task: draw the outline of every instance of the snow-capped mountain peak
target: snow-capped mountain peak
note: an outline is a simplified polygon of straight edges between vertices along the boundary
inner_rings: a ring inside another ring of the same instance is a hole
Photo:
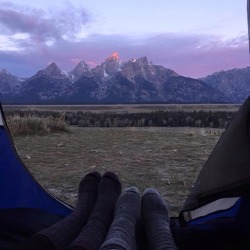
[[[18,91],[20,87],[20,80],[15,76],[9,73],[7,70],[3,69],[1,70],[0,71],[0,93],[9,93]]]
[[[59,68],[55,62],[53,62],[47,66],[44,71],[45,74],[52,77],[56,78],[60,78],[64,77],[62,78],[66,77],[65,73]]]
[[[68,75],[71,81],[71,82],[75,82],[76,81],[82,76],[89,76],[87,77],[91,76],[90,67],[86,62],[82,61],[80,61],[72,71],[70,71]]]
[[[119,54],[117,52],[113,52],[112,55],[107,59],[111,59],[114,60],[119,61]]]
[[[117,73],[118,71],[122,71],[121,70],[120,66],[121,64],[119,60],[119,56],[118,53],[115,52],[111,55],[113,56],[108,57],[101,66],[105,71],[106,74],[109,75],[113,75]]]
[[[5,69],[1,69],[3,70],[0,70],[0,74],[1,76],[6,75],[10,75],[8,76],[12,75]]]

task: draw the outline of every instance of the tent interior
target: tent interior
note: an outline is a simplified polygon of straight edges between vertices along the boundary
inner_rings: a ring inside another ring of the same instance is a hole
[[[171,227],[174,238],[179,249],[240,249],[248,249],[250,239],[250,196],[249,192],[250,182],[250,138],[249,134],[250,110],[250,98],[248,98],[237,112],[232,121],[221,137],[202,169],[192,190],[180,212],[179,217],[171,217]],[[20,242],[40,230],[58,221],[71,213],[74,208],[61,201],[41,187],[28,170],[18,155],[5,120],[4,113],[1,106],[0,111],[0,181],[1,185],[0,194],[1,199],[0,206],[0,248]]]
[[[1,199],[0,204],[0,248],[6,246],[12,243],[18,242],[32,234],[52,224],[70,214],[73,208],[58,199],[45,190],[43,188],[34,178],[27,169],[17,153],[4,116],[3,110],[1,105],[0,110],[0,155],[0,180],[1,186],[0,195]]]
[[[171,228],[177,247],[183,249],[250,249],[250,133],[250,97],[243,104],[228,127],[223,134],[203,167],[178,217],[171,217]],[[18,243],[44,228],[49,226],[70,214],[74,208],[63,202],[47,191],[35,180],[18,155],[16,150],[7,125],[2,106],[0,105],[0,224],[0,249]],[[250,30],[250,0],[247,4],[248,14],[248,27]]]

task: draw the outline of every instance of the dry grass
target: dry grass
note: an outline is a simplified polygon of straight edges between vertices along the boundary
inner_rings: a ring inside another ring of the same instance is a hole
[[[101,113],[105,112],[120,113],[138,113],[142,112],[165,111],[184,111],[188,112],[197,111],[230,111],[234,112],[238,110],[240,106],[239,104],[118,104],[114,105],[4,105],[4,110],[23,110],[58,111],[64,111],[62,112],[71,111],[75,111],[92,112]]]
[[[69,130],[68,126],[65,121],[64,116],[58,117],[60,118],[55,118],[51,116],[45,117],[39,117],[34,115],[24,116],[26,117],[21,117],[18,115],[13,115],[15,116],[11,116],[7,117],[7,120],[8,126],[12,135],[12,136],[35,135],[46,135],[51,133],[60,132],[69,132]]]
[[[75,203],[78,184],[82,176],[91,171],[96,170],[102,173],[106,171],[113,171],[117,173],[122,182],[124,188],[132,185],[136,186],[142,191],[148,187],[154,187],[161,191],[165,199],[169,201],[171,213],[171,215],[177,215],[201,168],[221,134],[222,130],[191,128],[72,128],[72,133],[64,134],[53,134],[41,137],[35,136],[15,137],[14,140],[19,153],[22,159],[39,182],[46,188],[60,198],[71,204]]]

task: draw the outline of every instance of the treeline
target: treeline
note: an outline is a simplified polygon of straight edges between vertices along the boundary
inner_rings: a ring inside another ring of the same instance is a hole
[[[150,127],[154,126],[159,127],[199,127],[222,128],[226,128],[233,118],[234,112],[218,111],[195,111],[191,112],[181,111],[159,111],[148,113],[111,113],[107,112],[103,113],[79,112],[66,112],[36,111],[7,111],[5,115],[13,115],[18,114],[20,117],[30,115],[35,115],[41,117],[46,117],[50,116],[55,118],[60,117],[63,115],[65,120],[69,125],[83,127]]]
[[[153,127],[151,126],[160,127],[199,127],[222,128],[226,128],[231,121],[233,117],[234,113],[230,112],[219,111],[213,112],[195,111],[191,112],[177,111],[156,111],[158,112],[144,113],[110,114],[84,113],[80,112],[67,114],[65,118],[67,122],[71,125],[77,125],[81,127]]]

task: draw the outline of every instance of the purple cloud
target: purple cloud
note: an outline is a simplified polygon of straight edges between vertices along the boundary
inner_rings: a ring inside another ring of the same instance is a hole
[[[223,40],[219,37],[206,35],[196,35],[178,34],[170,33],[141,37],[118,35],[103,35],[99,34],[87,36],[80,40],[68,39],[64,39],[64,35],[74,37],[81,25],[87,25],[90,19],[85,10],[71,8],[70,14],[63,9],[48,14],[41,10],[36,9],[37,13],[31,13],[29,9],[24,11],[19,7],[18,11],[13,8],[3,7],[0,3],[0,23],[13,34],[16,32],[28,32],[33,39],[12,39],[21,50],[16,52],[0,51],[0,69],[5,68],[11,73],[21,76],[30,76],[34,74],[39,70],[47,66],[48,63],[54,61],[63,69],[68,71],[72,69],[81,59],[94,66],[102,62],[116,50],[120,55],[120,59],[124,61],[134,58],[145,56],[156,65],[162,65],[173,70],[182,75],[193,77],[202,77],[217,71],[249,66],[248,45],[247,35],[237,37],[233,39]],[[46,42],[50,39],[54,39],[53,43],[48,45]],[[7,8],[10,13],[13,20],[7,16]],[[65,22],[61,17],[65,18]]]
[[[149,60],[158,65],[162,65],[173,70],[182,75],[193,77],[202,77],[217,71],[235,68],[245,67],[249,65],[249,60],[247,43],[245,37],[226,41],[220,41],[215,37],[166,34],[165,35],[157,36],[145,39],[124,37],[125,36],[111,35],[107,36],[101,35],[90,36],[79,42],[72,42],[60,39],[53,46],[46,46],[44,43],[39,46],[33,46],[27,47],[22,53],[12,52],[9,55],[9,59],[5,51],[5,57],[1,57],[0,68],[4,65],[8,70],[12,60],[13,74],[18,68],[20,74],[19,64],[23,58],[22,67],[26,64],[26,70],[21,74],[28,76],[45,67],[49,62],[54,61],[63,69],[70,71],[81,59],[93,66],[99,64],[116,50],[120,55],[120,59],[124,61],[134,58],[138,58],[143,56],[147,56]],[[8,58],[8,64],[4,63]]]
[[[89,13],[83,8],[76,7],[69,3],[63,8],[54,10],[46,11],[39,9],[31,8],[26,6],[10,4],[11,3],[0,3],[0,25],[4,33],[11,35],[19,33],[24,33],[29,34],[31,38],[30,42],[37,44],[45,42],[49,40],[57,40],[62,39],[66,36],[69,37],[74,38],[77,33],[85,26],[90,22],[91,18]]]

